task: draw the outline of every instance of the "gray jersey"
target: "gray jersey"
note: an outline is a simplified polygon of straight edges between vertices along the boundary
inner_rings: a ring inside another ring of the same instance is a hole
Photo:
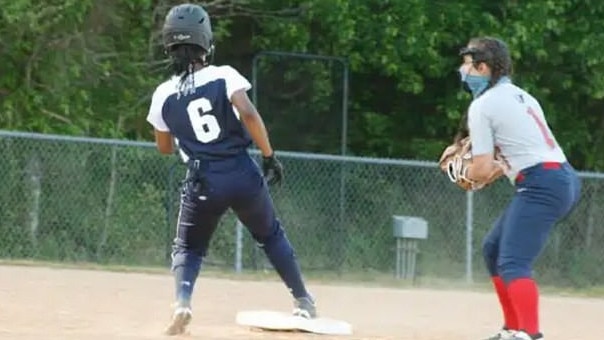
[[[512,183],[520,170],[542,162],[565,162],[566,158],[549,127],[540,104],[536,99],[527,92],[515,85],[507,78],[503,78],[500,82],[472,102],[469,108],[468,117],[468,126],[474,155],[493,153],[495,148],[499,148],[502,154],[508,162],[511,169],[506,174]]]

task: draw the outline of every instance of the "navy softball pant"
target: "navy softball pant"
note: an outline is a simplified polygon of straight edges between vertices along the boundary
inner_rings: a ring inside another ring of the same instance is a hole
[[[249,231],[251,235],[267,256],[269,260],[294,297],[298,298],[308,296],[293,249],[279,220],[276,216],[274,206],[265,180],[258,166],[247,153],[223,160],[199,162],[189,169],[182,193],[176,236],[174,240],[172,256],[172,269],[176,276],[177,296],[178,301],[188,301],[191,297],[195,281],[198,275],[202,260],[206,256],[210,242],[220,220],[228,209],[232,209],[242,223]]]
[[[486,236],[483,242],[483,254],[490,276],[500,276],[507,285],[515,279],[532,277],[532,265],[543,249],[549,235],[555,224],[569,214],[576,205],[580,197],[581,185],[579,176],[569,163],[541,163],[521,171],[515,179],[515,193],[511,201],[503,213],[496,221],[492,229]]]

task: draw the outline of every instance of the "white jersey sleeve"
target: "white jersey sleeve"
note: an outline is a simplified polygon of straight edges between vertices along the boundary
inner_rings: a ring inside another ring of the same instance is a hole
[[[244,77],[236,70],[232,66],[221,66],[223,74],[222,75],[225,80],[227,96],[230,101],[232,96],[236,91],[243,90],[247,91],[251,89],[251,85],[249,81]]]
[[[175,84],[170,80],[158,86],[154,92],[152,98],[148,114],[146,119],[154,128],[156,130],[164,132],[169,132],[169,128],[163,118],[162,112],[166,99],[175,91],[170,91],[171,87]]]
[[[474,156],[493,153],[494,149],[494,136],[492,126],[486,113],[483,109],[485,103],[475,101],[469,106],[468,119],[468,126],[472,148],[472,153]]]

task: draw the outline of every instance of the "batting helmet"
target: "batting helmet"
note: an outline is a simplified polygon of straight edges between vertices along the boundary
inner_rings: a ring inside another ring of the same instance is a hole
[[[212,53],[214,49],[213,34],[209,15],[201,6],[193,4],[183,4],[172,7],[166,16],[162,31],[164,49],[168,50],[175,45],[188,44],[199,46],[208,54]]]

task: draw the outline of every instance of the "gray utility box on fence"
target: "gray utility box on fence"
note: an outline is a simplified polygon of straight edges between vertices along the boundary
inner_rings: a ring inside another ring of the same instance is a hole
[[[419,253],[418,240],[427,239],[428,233],[428,224],[426,220],[422,218],[413,216],[399,216],[395,215],[393,218],[393,236],[397,239],[396,250],[396,278],[414,278],[416,269],[416,264],[417,254]]]

